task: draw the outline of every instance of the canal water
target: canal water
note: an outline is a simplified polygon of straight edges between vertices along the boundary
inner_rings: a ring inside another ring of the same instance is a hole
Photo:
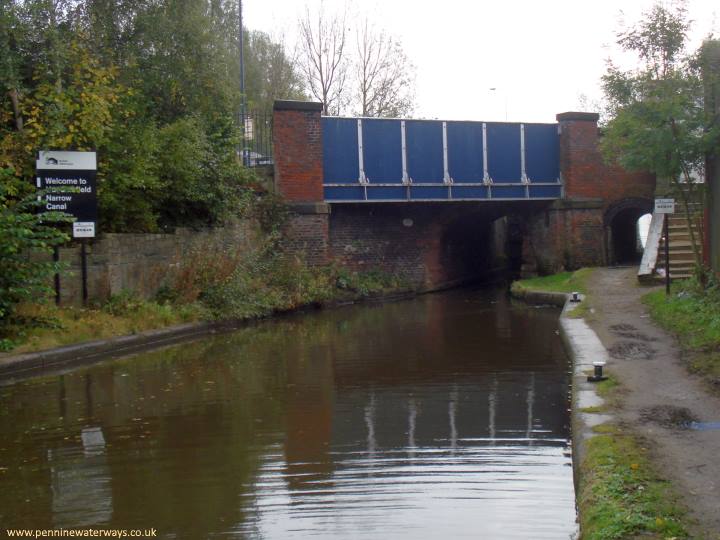
[[[398,302],[349,307],[282,318],[186,344],[53,376],[0,387],[0,527],[156,529],[160,538],[365,539],[569,539],[575,530],[569,423],[569,367],[556,331],[558,310],[514,304],[499,290],[465,289]]]

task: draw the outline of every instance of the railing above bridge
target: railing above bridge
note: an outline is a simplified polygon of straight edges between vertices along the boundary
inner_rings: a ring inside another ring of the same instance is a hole
[[[323,179],[324,197],[327,202],[475,201],[482,200],[549,200],[562,198],[562,184],[559,163],[559,137],[557,124],[483,122],[322,117]]]

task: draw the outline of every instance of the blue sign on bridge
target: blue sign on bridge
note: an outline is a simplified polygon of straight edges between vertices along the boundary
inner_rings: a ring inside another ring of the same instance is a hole
[[[563,195],[559,166],[559,140],[557,124],[543,124],[322,117],[325,201],[330,202],[473,201],[478,200],[541,200],[558,199]]]

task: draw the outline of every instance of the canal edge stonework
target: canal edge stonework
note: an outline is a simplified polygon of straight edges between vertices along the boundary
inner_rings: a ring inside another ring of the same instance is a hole
[[[575,318],[570,315],[585,299],[585,295],[579,295],[580,302],[571,302],[571,294],[527,290],[513,291],[513,296],[530,304],[547,304],[563,307],[559,320],[559,333],[572,366],[571,430],[573,474],[578,512],[577,497],[582,473],[581,464],[587,455],[586,442],[596,434],[593,427],[612,421],[613,417],[608,413],[603,414],[583,412],[583,409],[601,407],[605,401],[597,394],[595,384],[587,381],[588,374],[594,370],[593,362],[600,361],[607,362],[609,354],[596,334],[582,318]],[[578,515],[577,523],[581,523]]]

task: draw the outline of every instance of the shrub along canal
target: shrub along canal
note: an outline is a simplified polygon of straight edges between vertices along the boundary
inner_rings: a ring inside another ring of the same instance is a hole
[[[464,289],[391,303],[360,305],[266,321],[235,332],[69,372],[0,387],[0,522],[3,527],[157,529],[159,537],[192,538],[230,537],[280,539],[299,538],[539,538],[567,539],[576,531],[570,445],[570,371],[557,330],[559,310],[512,303],[503,292],[485,289]]]

